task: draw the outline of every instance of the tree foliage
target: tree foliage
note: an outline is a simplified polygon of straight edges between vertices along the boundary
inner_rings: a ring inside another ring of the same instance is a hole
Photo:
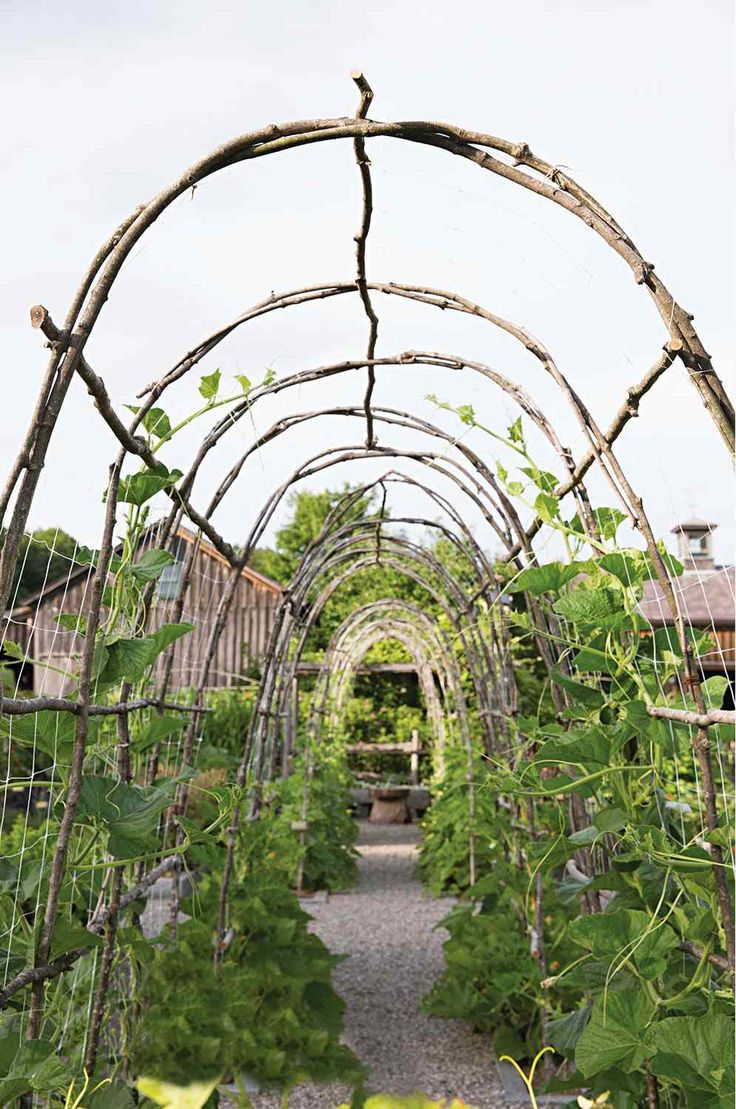
[[[60,528],[52,527],[36,530],[23,536],[10,596],[15,604],[19,604],[51,583],[63,577],[73,569],[73,561],[80,547],[79,543],[68,533]]]
[[[301,491],[292,493],[287,502],[291,512],[290,518],[276,533],[273,546],[256,548],[249,563],[254,569],[283,584],[288,584],[310,544],[318,537],[326,519],[342,498],[350,494],[352,488],[346,484],[340,489],[317,492]],[[361,497],[346,513],[345,522],[367,517],[371,511],[372,497]]]

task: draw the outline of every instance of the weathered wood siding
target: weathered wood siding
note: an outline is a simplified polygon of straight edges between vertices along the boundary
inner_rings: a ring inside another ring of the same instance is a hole
[[[5,636],[20,645],[34,662],[33,685],[35,692],[52,696],[67,693],[73,684],[83,644],[83,637],[60,626],[55,618],[64,613],[88,615],[91,599],[92,573],[90,569],[46,590],[39,601],[12,612]],[[241,577],[209,672],[207,684],[213,688],[233,685],[263,658],[281,595],[280,587],[246,571]],[[229,565],[212,547],[199,544],[181,619],[194,625],[194,630],[177,641],[167,654],[174,652],[169,689],[174,692],[197,684],[219,602],[231,573]],[[150,628],[173,620],[177,601],[157,599],[152,606]],[[180,532],[178,537],[188,543],[194,539],[187,533]]]
[[[724,668],[732,674],[736,665],[736,635],[733,628],[726,629],[720,628],[710,633],[715,642],[715,647],[713,651],[706,654],[700,661],[704,670],[711,672],[723,672]]]

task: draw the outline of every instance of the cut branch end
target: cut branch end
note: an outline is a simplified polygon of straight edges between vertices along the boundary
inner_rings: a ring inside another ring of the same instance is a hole
[[[358,108],[356,112],[356,118],[361,119],[365,118],[374,96],[373,90],[361,70],[355,69],[351,71],[351,77],[360,92],[361,96]]]
[[[42,304],[36,304],[30,310],[30,314],[31,326],[35,329],[42,328],[48,316],[48,311]]]

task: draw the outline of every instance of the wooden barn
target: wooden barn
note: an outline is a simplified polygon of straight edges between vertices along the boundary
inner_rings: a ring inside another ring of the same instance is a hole
[[[85,615],[89,605],[93,572],[90,566],[74,566],[66,577],[50,583],[5,616],[5,638],[19,644],[27,657],[19,672],[19,685],[40,695],[57,696],[70,692],[78,668],[82,638],[61,626],[56,618],[65,613]],[[172,649],[174,657],[169,688],[172,692],[195,685],[199,679],[199,664],[204,655],[220,598],[231,571],[228,562],[211,544],[183,527],[179,527],[167,546],[176,560],[165,568],[157,584],[152,628],[173,620],[189,546],[198,545],[181,619],[194,625],[194,630],[177,641]],[[282,594],[282,586],[248,567],[244,569],[209,673],[208,686],[219,688],[237,684],[262,661]],[[153,529],[139,549],[158,545]]]
[[[705,676],[721,674],[727,677],[733,691],[736,654],[735,622],[736,618],[736,569],[733,565],[719,566],[715,564],[712,547],[712,533],[717,525],[704,520],[692,519],[677,525],[672,532],[678,536],[678,557],[684,567],[684,573],[675,580],[675,588],[686,623],[691,628],[710,632],[714,648],[698,661]],[[656,581],[646,582],[640,610],[655,628],[670,623],[669,610]]]

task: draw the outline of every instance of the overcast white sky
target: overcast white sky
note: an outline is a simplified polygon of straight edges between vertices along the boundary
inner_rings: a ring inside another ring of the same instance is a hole
[[[6,472],[21,440],[45,364],[45,351],[27,322],[29,306],[42,301],[59,323],[91,254],[123,217],[218,142],[268,122],[354,113],[356,97],[349,70],[362,67],[375,89],[374,119],[438,119],[526,142],[543,157],[565,166],[615,214],[680,302],[693,312],[702,338],[731,389],[733,341],[733,37],[731,0],[526,0],[513,4],[491,0],[273,3],[37,2],[2,1],[0,98],[4,107],[1,319],[4,336],[0,473]],[[454,289],[539,335],[603,423],[654,358],[666,338],[654,307],[621,261],[573,217],[458,159],[389,139],[370,144],[375,186],[375,222],[368,253],[371,277]],[[233,167],[175,205],[128,262],[88,348],[88,357],[121,405],[204,335],[271,291],[352,277],[361,192],[349,143],[330,143]],[[676,368],[623,438],[620,453],[660,534],[694,510],[719,522],[717,553],[728,560],[733,546],[732,489],[728,458],[683,370]],[[367,326],[355,297],[260,320],[231,339],[204,368],[258,379],[269,365],[279,374],[363,353]],[[79,381],[66,405],[32,516],[33,526],[59,525],[91,544],[99,534],[101,488],[115,447]],[[489,362],[550,403],[573,449],[580,448],[576,431],[534,362],[486,325],[409,305],[380,302],[379,354],[411,348],[452,351]],[[271,488],[304,457],[327,444],[362,440],[362,429],[326,424],[295,434],[249,469],[216,520],[227,537],[237,542]],[[432,391],[457,403],[472,402],[483,421],[498,427],[516,413],[490,386],[455,374],[381,371],[375,400],[433,415],[423,396]],[[361,399],[364,374],[279,399],[256,416],[261,428],[287,410]],[[243,426],[202,481],[198,502],[253,431]],[[174,416],[193,408],[194,381],[171,400]],[[172,444],[167,462],[185,463],[193,437]],[[378,470],[356,465],[339,478],[355,480]],[[395,509],[417,509],[405,495]]]

